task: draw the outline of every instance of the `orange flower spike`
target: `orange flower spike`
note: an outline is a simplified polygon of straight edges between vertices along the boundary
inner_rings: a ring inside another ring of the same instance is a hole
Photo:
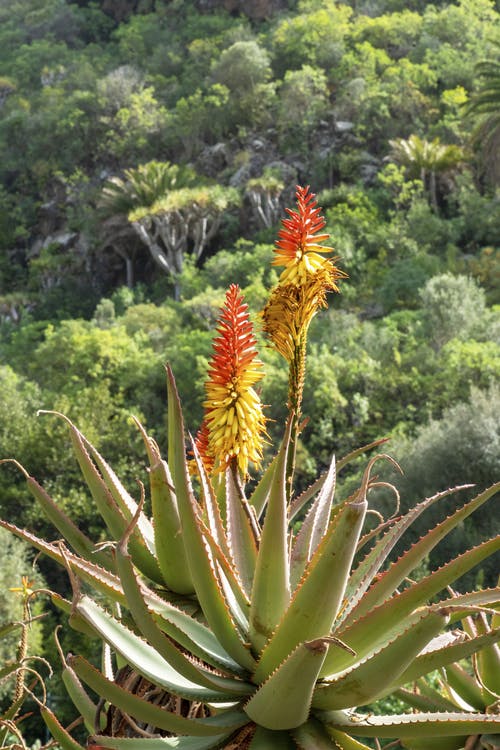
[[[273,265],[284,266],[285,270],[281,274],[280,283],[303,283],[306,274],[314,273],[325,264],[326,260],[320,253],[327,253],[332,252],[333,248],[319,244],[329,239],[329,234],[325,233],[320,234],[326,223],[317,204],[314,194],[309,191],[309,186],[305,187],[296,186],[297,211],[286,208],[289,218],[282,220],[282,228],[278,235],[279,239],[276,243]]]
[[[209,365],[208,378],[205,387],[207,398],[205,402],[205,419],[208,429],[208,444],[206,453],[214,459],[215,469],[224,470],[234,458],[242,473],[247,474],[249,460],[259,466],[262,456],[262,446],[265,429],[265,422],[260,401],[252,386],[263,377],[262,364],[257,358],[256,343],[251,322],[248,317],[248,310],[238,286],[233,284],[229,289],[221,313],[217,330],[218,335],[213,344],[213,355]]]
[[[208,474],[212,473],[214,461],[212,456],[209,453],[209,429],[206,420],[204,419],[194,439],[194,443],[207,473]],[[196,470],[196,462],[193,460],[189,462],[190,470],[194,474]]]

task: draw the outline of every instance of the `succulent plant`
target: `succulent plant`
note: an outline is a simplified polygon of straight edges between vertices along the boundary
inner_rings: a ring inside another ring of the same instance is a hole
[[[451,596],[446,587],[500,548],[500,536],[485,541],[415,582],[408,577],[435,545],[498,492],[500,483],[479,493],[390,563],[390,556],[407,530],[426,510],[451,492],[442,492],[389,519],[374,522],[368,506],[370,490],[382,484],[373,473],[374,464],[391,458],[377,453],[368,462],[358,489],[351,497],[336,499],[336,477],[349,461],[384,442],[380,441],[336,461],[300,496],[293,493],[295,450],[302,426],[301,397],[305,374],[305,352],[308,324],[342,274],[325,255],[323,221],[309,189],[297,189],[298,208],[283,223],[275,261],[286,267],[263,313],[263,329],[289,365],[289,414],[280,446],[251,490],[245,487],[249,465],[263,462],[266,435],[263,406],[254,387],[262,375],[248,313],[237,286],[230,287],[222,311],[207,381],[204,425],[187,452],[185,424],[173,374],[167,367],[168,413],[168,452],[164,459],[157,444],[138,423],[148,458],[150,515],[145,511],[146,491],[140,484],[140,499],[133,498],[98,451],[65,416],[72,445],[84,478],[108,530],[110,542],[95,544],[61,511],[35,479],[23,469],[29,489],[66,542],[48,542],[5,521],[1,524],[66,567],[73,587],[72,602],[53,593],[53,602],[68,614],[70,624],[105,645],[101,670],[80,655],[63,658],[63,678],[90,734],[89,744],[121,750],[276,748],[363,750],[363,738],[400,738],[405,743],[431,743],[471,735],[500,733],[500,716],[472,703],[473,711],[438,702],[428,710],[389,716],[372,715],[366,705],[399,692],[425,675],[477,653],[480,660],[500,638],[498,623],[482,625],[466,638],[457,639],[449,628],[473,613],[499,607],[500,587]],[[41,711],[56,740],[66,749],[80,747],[45,705]]]

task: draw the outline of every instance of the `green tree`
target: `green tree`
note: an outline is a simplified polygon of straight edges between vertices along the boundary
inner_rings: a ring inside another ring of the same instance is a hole
[[[430,203],[436,213],[439,213],[438,196],[438,179],[451,174],[464,162],[464,150],[455,144],[442,144],[438,138],[428,141],[414,134],[407,139],[396,139],[390,141],[392,152],[391,156],[396,162],[405,166],[409,178],[419,178],[428,192]]]
[[[216,83],[225,87],[229,92],[229,99],[231,114],[234,124],[248,124],[256,125],[271,121],[269,109],[272,105],[274,97],[274,85],[268,82],[272,74],[269,55],[266,50],[253,40],[236,42],[222,52],[219,58],[212,68],[212,75]]]
[[[329,96],[326,74],[320,68],[315,68],[310,65],[304,65],[298,70],[288,70],[279,89],[278,126],[285,136],[289,138],[295,147],[300,146],[307,151],[310,146],[312,134],[320,119],[326,117],[329,111]]]
[[[112,177],[103,186],[100,202],[100,208],[103,219],[103,233],[102,244],[103,248],[109,247],[124,260],[126,268],[126,283],[129,288],[133,288],[135,279],[134,268],[141,243],[137,243],[137,233],[142,241],[143,238],[128,218],[130,213],[139,209],[147,209],[173,190],[194,185],[198,178],[192,169],[167,162],[152,161],[135,168],[125,170],[123,177]],[[161,252],[155,250],[154,260],[163,268]]]
[[[472,136],[472,141],[479,149],[481,154],[483,167],[488,175],[498,184],[500,177],[500,161],[499,157],[500,147],[500,59],[484,60],[477,64],[476,69],[479,79],[477,89],[473,93],[466,110],[469,115],[473,115],[476,119],[476,124]],[[500,55],[500,42],[496,46],[496,50]]]
[[[474,280],[463,276],[456,276],[450,273],[435,275],[425,285],[420,293],[421,302],[427,333],[436,348],[440,348],[448,341],[454,338],[464,340],[472,337],[477,330],[485,313],[485,293]]]
[[[218,231],[224,214],[231,208],[239,205],[240,197],[236,189],[216,185],[203,187],[188,187],[171,191],[165,197],[158,200],[150,207],[140,207],[130,212],[128,218],[140,238],[147,246],[153,258],[159,267],[173,278],[175,300],[180,298],[180,283],[179,276],[182,271],[184,256],[190,251],[196,260],[200,259],[205,248]]]

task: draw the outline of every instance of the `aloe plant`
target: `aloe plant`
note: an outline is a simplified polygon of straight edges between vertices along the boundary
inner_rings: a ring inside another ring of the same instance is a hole
[[[74,590],[71,602],[53,593],[53,603],[68,614],[70,625],[105,645],[101,669],[75,654],[63,659],[63,679],[88,729],[91,744],[123,750],[239,748],[281,748],[363,750],[365,738],[398,738],[409,746],[431,747],[435,737],[455,748],[455,737],[500,734],[500,716],[482,706],[456,706],[442,701],[411,714],[376,716],[362,707],[400,692],[426,675],[476,653],[481,660],[500,639],[498,622],[484,624],[458,643],[450,629],[473,613],[498,608],[500,587],[450,596],[454,581],[500,549],[500,537],[490,538],[414,583],[409,576],[423,558],[458,525],[497,494],[500,483],[478,494],[391,562],[391,554],[412,523],[453,490],[427,498],[407,512],[375,523],[369,513],[370,490],[380,486],[373,465],[389,458],[383,452],[369,458],[358,489],[350,498],[336,497],[336,476],[351,459],[383,444],[381,440],[331,464],[308,490],[296,497],[293,490],[296,445],[302,429],[301,396],[306,370],[306,341],[309,322],[343,275],[329,258],[319,210],[309,189],[297,188],[297,207],[283,223],[275,263],[286,266],[262,316],[264,331],[289,365],[289,412],[281,443],[250,492],[245,485],[250,466],[264,463],[266,435],[265,414],[255,387],[263,373],[247,309],[237,286],[230,287],[221,314],[206,386],[205,421],[187,455],[184,420],[172,370],[167,368],[168,414],[168,452],[164,458],[157,444],[138,423],[148,459],[150,514],[146,513],[146,489],[140,484],[140,497],[134,499],[98,451],[65,416],[71,442],[87,486],[109,532],[109,543],[94,544],[55,504],[39,483],[22,468],[29,489],[66,542],[48,542],[3,520],[2,524],[66,568]],[[46,705],[40,711],[57,741],[65,748],[80,748]]]

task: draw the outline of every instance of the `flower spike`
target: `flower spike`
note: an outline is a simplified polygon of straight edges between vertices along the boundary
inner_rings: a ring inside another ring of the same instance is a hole
[[[314,273],[323,267],[326,261],[322,254],[333,252],[333,248],[320,244],[330,238],[328,233],[320,233],[326,223],[317,204],[314,194],[310,192],[309,186],[305,187],[296,186],[297,211],[286,208],[289,218],[282,220],[282,226],[275,248],[275,257],[271,264],[285,267],[280,278],[280,284],[290,283],[299,284],[304,283],[306,276]],[[337,269],[337,278],[345,275]]]
[[[223,470],[235,459],[241,472],[246,475],[249,462],[259,465],[262,458],[262,446],[265,429],[265,421],[260,400],[252,386],[262,378],[262,364],[257,357],[256,343],[247,308],[238,285],[233,284],[229,289],[219,319],[218,334],[213,343],[213,354],[209,367],[208,379],[205,385],[207,399],[204,404],[206,421],[208,429],[208,442],[205,454],[213,458],[215,470]]]

